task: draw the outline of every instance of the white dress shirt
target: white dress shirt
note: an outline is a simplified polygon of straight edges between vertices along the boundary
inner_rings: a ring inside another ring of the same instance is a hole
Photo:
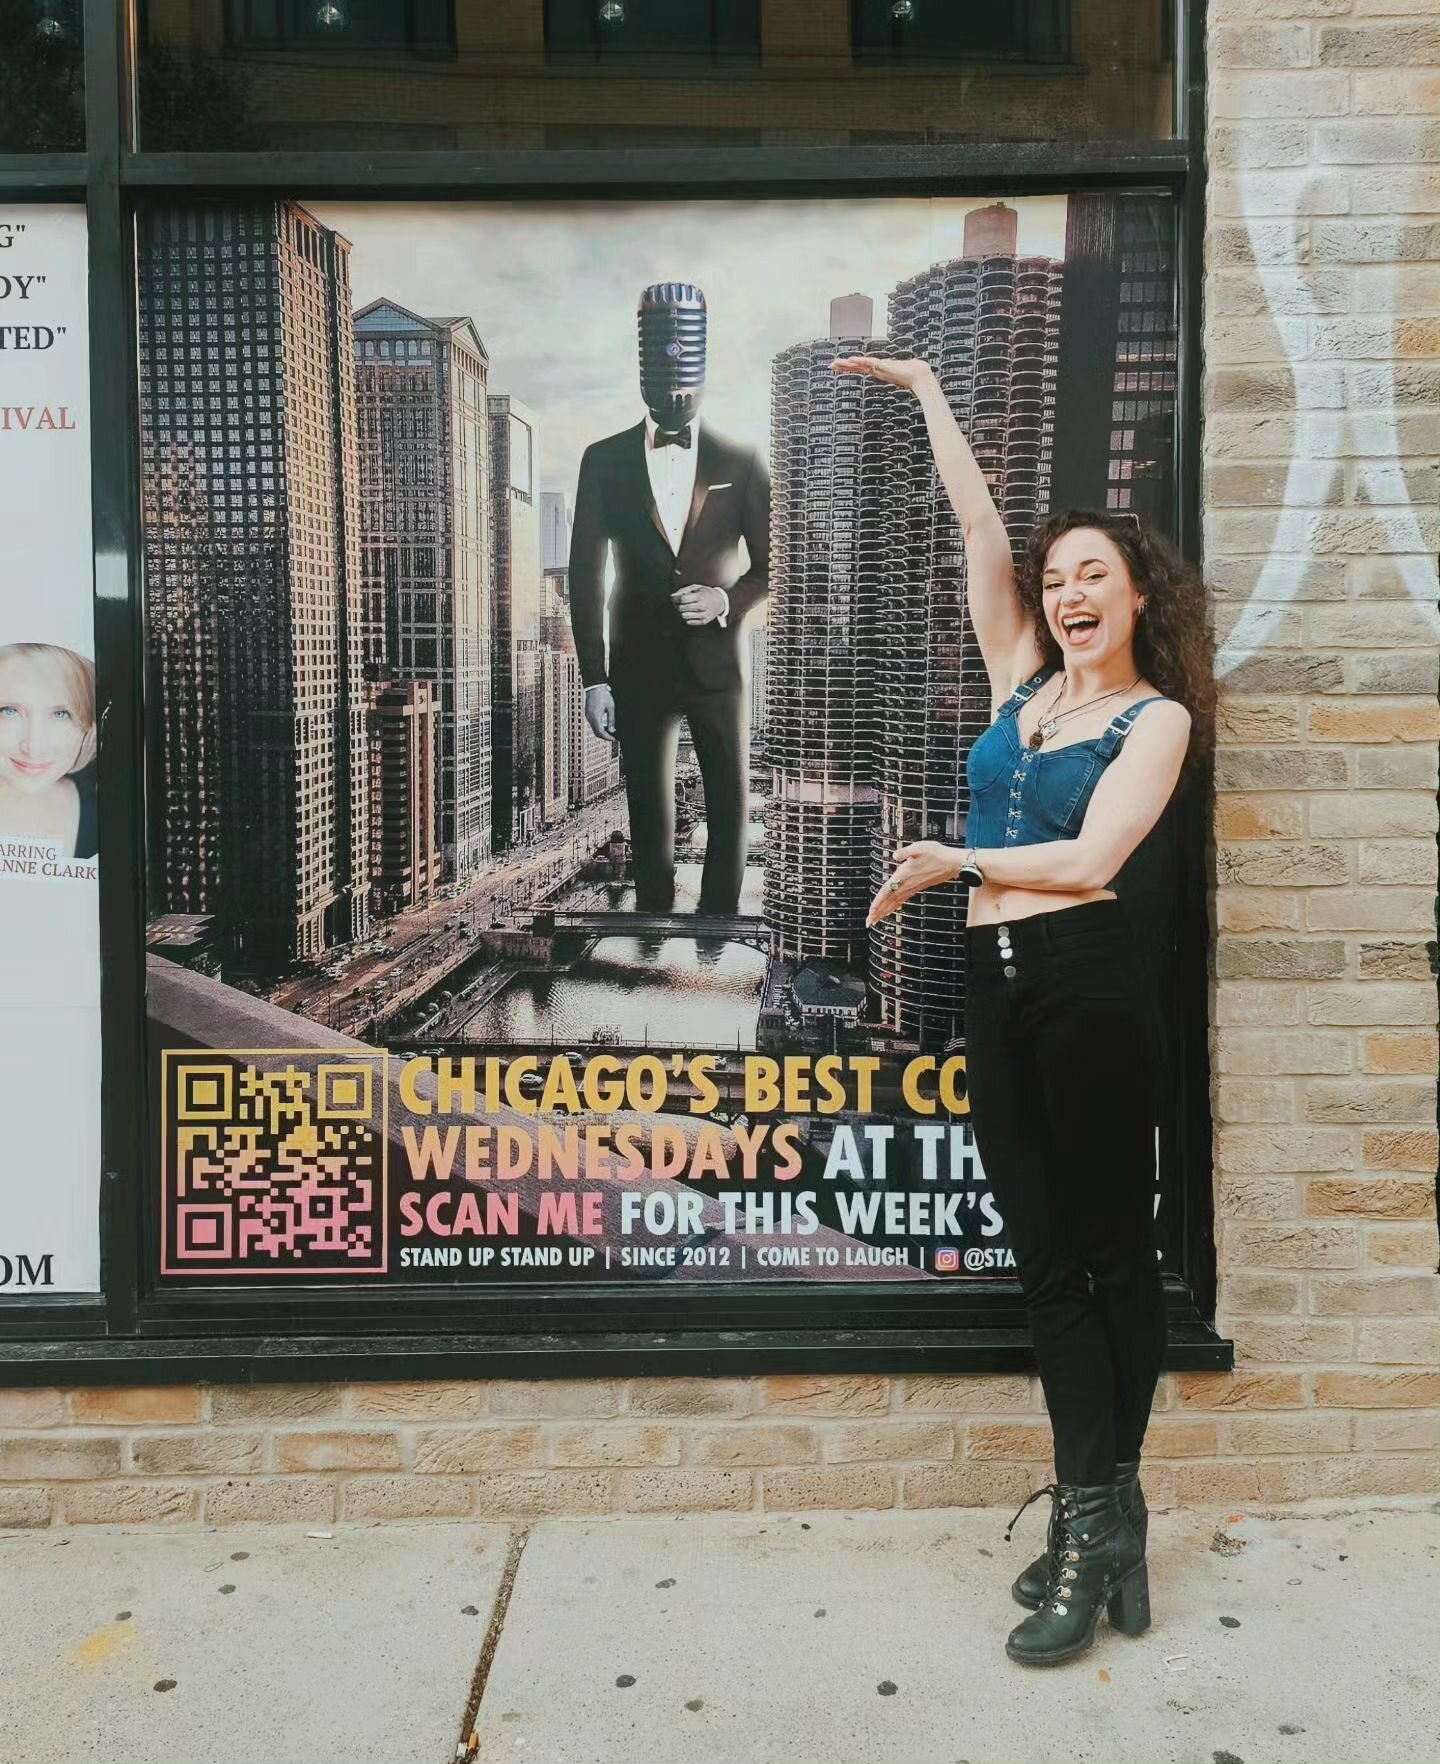
[[[698,456],[699,422],[691,423],[691,446],[687,448],[674,444],[656,448],[657,423],[647,412],[645,420],[645,443],[647,472],[656,507],[672,551],[678,554],[688,521],[696,480]]]

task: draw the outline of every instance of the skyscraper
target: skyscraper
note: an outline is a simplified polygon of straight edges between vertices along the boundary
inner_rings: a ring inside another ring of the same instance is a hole
[[[879,708],[876,701],[875,651],[889,607],[904,592],[903,557],[890,546],[893,503],[904,495],[900,394],[869,379],[835,375],[830,364],[840,354],[889,352],[887,343],[871,338],[871,303],[853,295],[833,303],[831,336],[794,345],[774,358],[772,373],[772,515],[771,590],[765,651],[766,752],[772,768],[772,796],[767,818],[764,905],[784,958],[801,964],[823,958],[863,962],[872,841],[878,806],[876,775]]]
[[[1172,485],[1178,344],[1174,283],[1174,205],[1169,199],[1098,192],[1070,196],[1067,205],[1060,367],[1065,394],[1056,429],[1054,504],[1140,513],[1170,531],[1174,520]]]
[[[369,776],[362,669],[353,338],[346,240],[290,201],[148,207],[138,220],[141,427],[149,695],[153,718],[148,796],[151,910],[215,914],[232,957],[261,971],[308,959],[367,930],[370,887]]]
[[[424,680],[377,679],[369,688],[372,780],[371,815],[373,846],[372,870],[377,909],[393,914],[431,899],[442,875],[436,796],[438,781],[438,709],[434,685]]]
[[[535,836],[540,824],[539,736],[541,669],[539,630],[542,574],[538,485],[538,437],[535,417],[520,401],[505,395],[490,395],[487,401],[490,430],[492,556],[491,560],[493,817],[495,847],[500,850]]]
[[[540,498],[542,568],[546,571],[568,569],[570,545],[571,521],[563,494],[555,491],[541,491]]]
[[[752,741],[759,743],[767,732],[767,712],[769,633],[767,625],[756,623],[747,632],[750,681],[750,730]]]
[[[563,820],[570,808],[574,792],[573,768],[578,745],[576,723],[580,713],[577,701],[579,681],[578,658],[573,654],[545,647],[541,649],[538,716],[540,757],[539,762],[540,819],[544,826],[552,826]]]
[[[592,733],[584,714],[585,700],[568,605],[568,567],[546,567],[543,573],[540,630],[542,657],[542,725],[544,742],[568,738],[569,753],[564,772],[570,808],[578,808],[618,791],[621,783],[619,746]],[[560,758],[547,747],[541,766],[548,770],[546,821],[552,820],[562,778]]]
[[[889,335],[897,353],[929,359],[983,470],[1018,550],[1051,501],[1062,266],[1054,259],[1016,256],[1016,213],[998,204],[967,216],[963,256],[899,284],[889,301]],[[890,542],[904,569],[885,626],[886,703],[877,779],[880,801],[869,874],[872,892],[890,874],[895,846],[909,839],[934,838],[960,845],[968,802],[963,755],[990,719],[988,682],[965,601],[965,561],[961,534],[937,474],[918,402],[902,405],[903,440],[896,456],[905,481],[891,502]],[[892,1031],[936,1045],[962,1033],[965,892],[955,885],[926,891],[872,931],[869,948],[871,995],[881,1022]]]
[[[539,647],[538,768],[542,823],[549,827],[565,817],[575,797],[575,769],[580,745],[576,725],[582,716],[583,696],[566,598],[566,569],[546,567],[542,576],[538,627]]]
[[[829,335],[832,340],[847,339],[870,340],[874,327],[874,302],[868,295],[855,293],[831,299]]]
[[[463,881],[475,874],[491,850],[489,491],[489,428],[486,411],[487,351],[468,317],[424,318],[389,300],[376,300],[355,315],[366,661],[386,666],[397,679],[427,681],[435,688],[438,780],[433,796],[445,875]]]
[[[613,794],[622,787],[619,744],[594,734],[584,716],[583,696],[577,660],[575,679],[580,704],[573,725],[575,746],[572,758],[572,806],[582,806]]]

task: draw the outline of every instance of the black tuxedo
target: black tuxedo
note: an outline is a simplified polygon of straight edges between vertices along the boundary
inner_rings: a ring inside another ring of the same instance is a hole
[[[745,615],[768,591],[770,492],[765,466],[752,450],[724,441],[703,424],[698,430],[695,490],[678,554],[673,553],[650,491],[644,422],[591,445],[581,462],[570,550],[569,604],[583,684],[609,684],[613,692],[626,781],[639,908],[648,911],[670,911],[674,884],[674,761],[681,717],[688,721],[705,788],[708,837],[700,911],[729,914],[737,909],[747,831],[748,721],[740,646]],[[697,583],[725,588],[731,602],[726,624],[686,625],[670,599],[676,589]],[[608,662],[605,635],[605,564],[612,553],[615,579],[608,606]],[[749,565],[741,572],[740,541],[744,539]]]

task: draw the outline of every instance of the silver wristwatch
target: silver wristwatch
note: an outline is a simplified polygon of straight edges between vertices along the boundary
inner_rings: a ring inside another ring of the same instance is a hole
[[[973,888],[984,884],[985,878],[979,865],[974,848],[967,847],[962,853],[962,859],[957,878]]]
[[[979,868],[974,851],[974,845],[968,845],[960,856],[960,872],[957,879],[977,888],[985,878],[985,872]]]

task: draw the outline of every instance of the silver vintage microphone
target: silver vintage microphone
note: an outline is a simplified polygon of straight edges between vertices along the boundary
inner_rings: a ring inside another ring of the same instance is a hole
[[[644,402],[659,429],[672,433],[684,429],[696,416],[703,394],[706,369],[707,314],[704,293],[692,284],[667,282],[646,287],[641,294],[637,311],[641,393]]]

